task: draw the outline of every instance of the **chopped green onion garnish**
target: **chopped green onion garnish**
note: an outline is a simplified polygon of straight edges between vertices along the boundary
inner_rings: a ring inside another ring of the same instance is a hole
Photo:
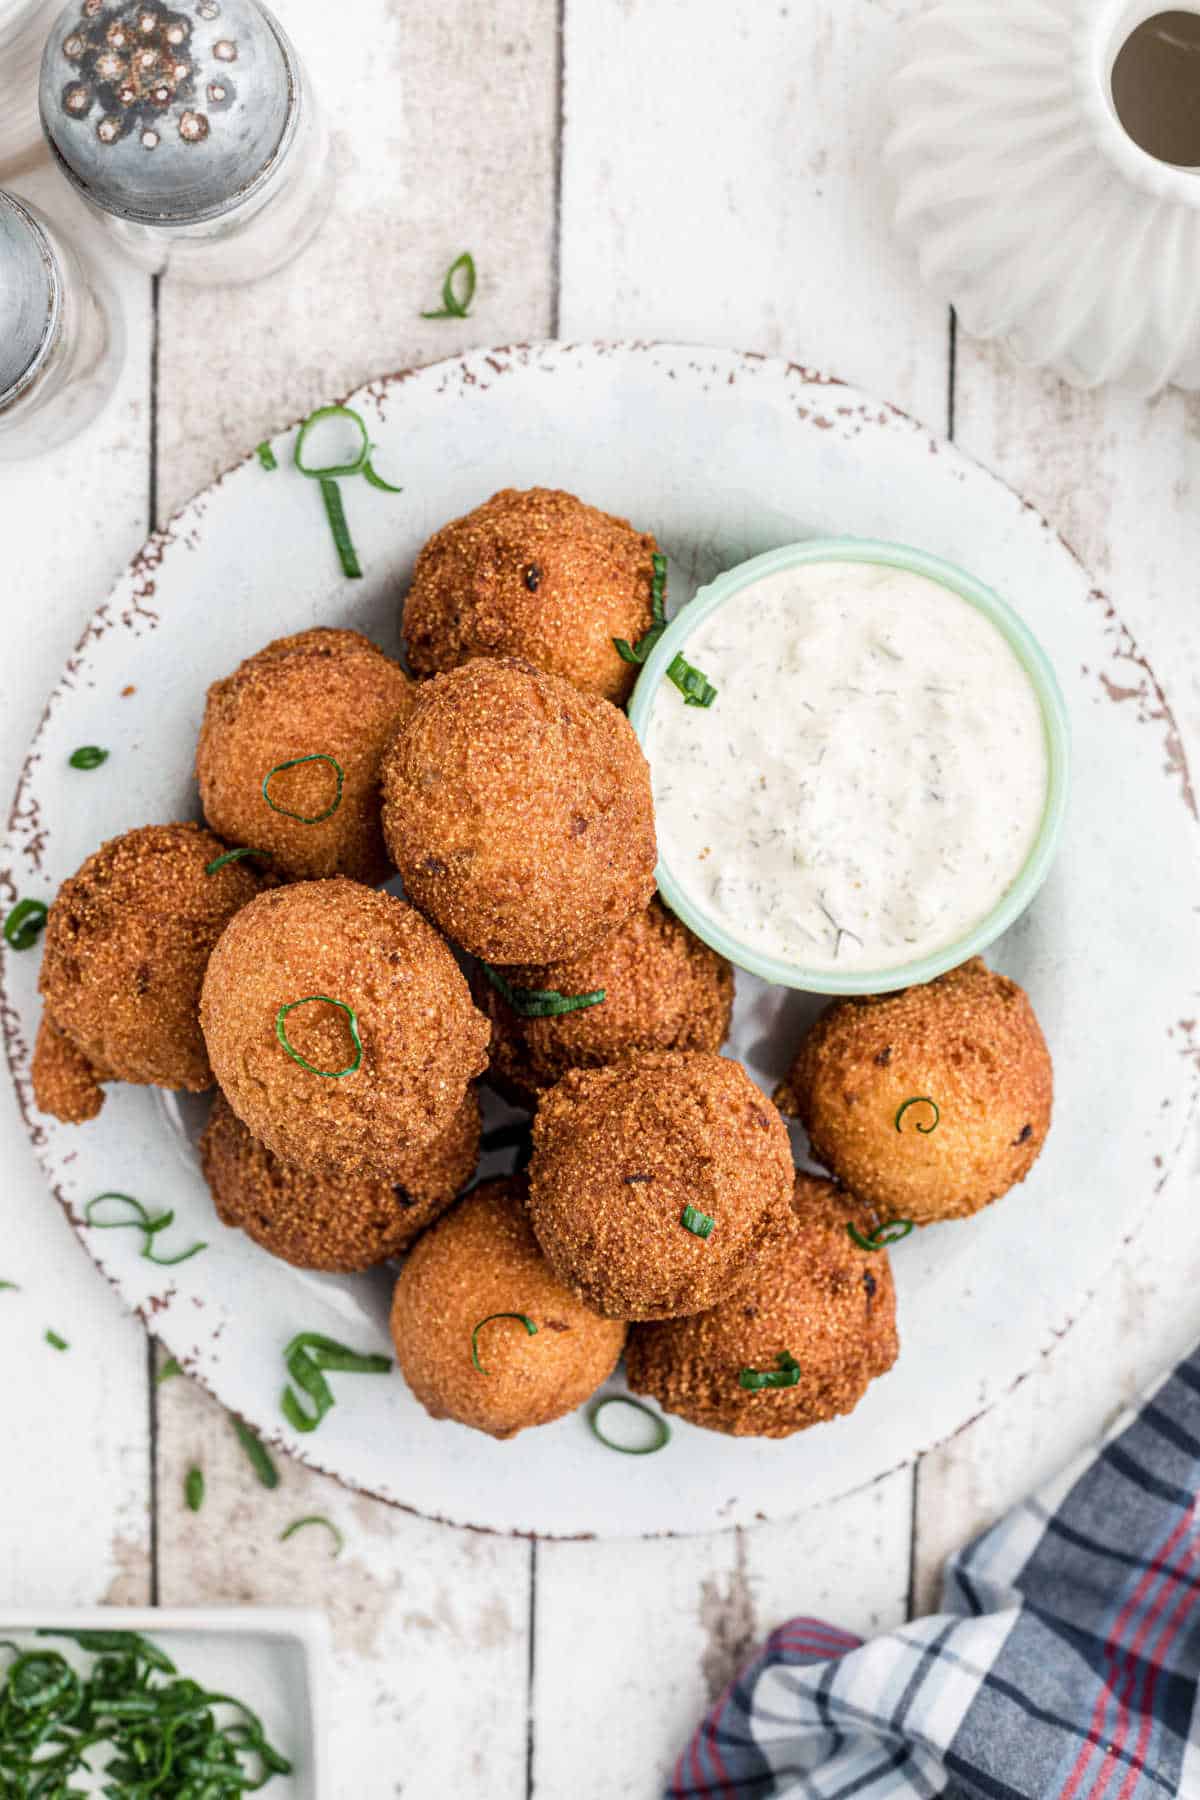
[[[625,1396],[615,1395],[600,1400],[591,1407],[588,1414],[588,1423],[596,1438],[607,1447],[623,1454],[641,1455],[652,1454],[662,1449],[670,1441],[670,1428],[666,1421],[649,1407],[636,1400]],[[605,1410],[614,1406],[631,1409],[650,1420],[655,1430],[654,1441],[640,1446],[623,1444],[606,1435],[600,1426],[600,1419]]]
[[[305,476],[319,480],[355,475],[361,472],[369,456],[371,447],[365,422],[357,412],[345,406],[335,404],[316,409],[302,424],[295,443],[293,455],[295,466]],[[336,463],[317,467],[307,467],[302,458],[303,447],[309,434],[318,423],[333,417],[345,418],[351,421],[356,429],[360,440],[358,453],[351,462]]]
[[[207,864],[204,871],[206,876],[211,876],[223,867],[246,857],[260,857],[271,861],[271,853],[249,847],[240,847],[229,851]]]
[[[321,1526],[330,1533],[334,1541],[333,1556],[339,1556],[344,1546],[344,1540],[342,1534],[333,1522],[323,1515],[308,1515],[297,1519],[288,1525],[279,1535],[279,1542],[285,1542],[298,1532],[310,1526]]]
[[[45,1340],[47,1344],[59,1351],[65,1351],[69,1349],[69,1343],[52,1329],[47,1329],[45,1333]]]
[[[688,1204],[683,1209],[680,1222],[686,1230],[703,1239],[708,1239],[715,1225],[715,1218]]]
[[[403,489],[386,481],[377,474],[369,458],[363,465],[361,472],[369,485],[381,491],[396,494],[402,493]]]
[[[778,1367],[774,1370],[764,1371],[747,1368],[741,1370],[739,1376],[739,1387],[749,1391],[790,1388],[798,1384],[801,1377],[800,1364],[786,1351],[777,1358]]]
[[[175,1357],[170,1357],[164,1362],[155,1379],[155,1386],[160,1387],[168,1381],[183,1374],[182,1367]]]
[[[331,1339],[315,1333],[302,1333],[293,1338],[284,1351],[285,1364],[292,1380],[313,1405],[310,1413],[293,1388],[285,1386],[281,1399],[282,1411],[295,1429],[305,1433],[315,1430],[336,1401],[322,1371],[332,1371],[363,1374],[380,1374],[390,1372],[392,1365],[390,1359],[382,1355],[357,1353]]]
[[[264,441],[257,446],[257,456],[263,468],[268,471],[274,471],[279,466],[270,442]]]
[[[278,1472],[269,1454],[256,1434],[238,1418],[232,1417],[231,1421],[236,1435],[261,1485],[271,1491],[280,1483]]]
[[[30,898],[18,902],[6,917],[3,933],[5,941],[16,951],[23,951],[33,947],[46,923],[49,910],[44,903]]]
[[[349,579],[362,579],[362,570],[349,531],[339,488],[336,482],[329,478],[322,478],[319,485],[331,531],[344,575]]]
[[[357,1016],[353,1008],[346,1003],[332,997],[323,995],[311,995],[280,1006],[276,1019],[276,1034],[279,1042],[293,1060],[305,1070],[326,1078],[340,1079],[356,1072],[363,1061],[363,1048],[358,1028]],[[308,1062],[289,1042],[286,1034],[285,1021],[288,1014],[297,1008],[320,1001],[338,1008],[348,1016],[350,1034],[355,1048],[355,1057],[345,1067],[335,1070],[323,1070]]]
[[[357,412],[343,405],[331,405],[316,409],[303,423],[297,437],[293,453],[295,465],[302,474],[319,482],[327,517],[344,575],[351,579],[361,578],[362,570],[351,538],[337,479],[362,474],[371,486],[390,493],[401,493],[401,489],[387,482],[375,472],[370,460],[372,448],[364,420]],[[359,449],[352,461],[316,467],[306,466],[302,453],[308,434],[320,422],[333,417],[349,419],[359,434]]]
[[[169,1211],[152,1216],[136,1197],[118,1192],[107,1192],[88,1202],[84,1214],[85,1223],[94,1229],[114,1229],[131,1228],[140,1230],[145,1236],[140,1254],[143,1258],[163,1267],[176,1266],[208,1247],[206,1242],[196,1242],[188,1249],[172,1257],[160,1257],[155,1253],[154,1242],[156,1235],[169,1228],[174,1221],[174,1211]],[[94,1218],[94,1209],[107,1202],[115,1202],[133,1209],[134,1217],[104,1220]]]
[[[514,987],[490,964],[481,961],[481,966],[489,982],[518,1016],[529,1018],[556,1017],[589,1008],[606,1001],[606,989],[601,989],[578,995],[565,995],[555,990],[540,990]]]
[[[476,269],[471,253],[462,253],[450,266],[445,276],[442,291],[442,309],[422,312],[421,316],[426,319],[467,318],[476,288]],[[461,291],[456,291],[456,278],[461,273],[462,278],[459,287]]]
[[[903,1240],[914,1230],[914,1222],[910,1220],[896,1219],[883,1224],[866,1235],[852,1222],[847,1222],[847,1231],[853,1242],[861,1249],[868,1252],[879,1251]]]
[[[666,672],[668,678],[684,696],[686,704],[704,708],[710,707],[717,696],[717,692],[702,671],[690,664],[681,653],[673,658]]]
[[[309,824],[321,822],[334,814],[340,805],[344,786],[344,771],[337,759],[327,753],[312,753],[284,761],[271,768],[263,778],[261,790],[265,802],[273,811],[302,823]],[[313,762],[327,762],[336,771],[336,791],[331,804],[316,815],[304,815],[279,805],[270,798],[269,785],[274,776],[287,770]]]
[[[105,762],[109,755],[108,750],[92,745],[78,747],[68,759],[70,767],[80,770],[89,771],[97,768]]]
[[[203,1504],[205,1493],[205,1483],[202,1471],[196,1466],[189,1470],[185,1479],[184,1490],[186,1504],[191,1512],[198,1512]]]
[[[0,1279],[0,1291],[21,1291],[18,1284],[8,1279]]]
[[[538,1326],[524,1313],[508,1312],[489,1315],[477,1323],[473,1330],[471,1338],[471,1361],[478,1372],[485,1374],[489,1373],[480,1364],[478,1352],[478,1335],[483,1326],[495,1320],[509,1319],[519,1321],[529,1336],[536,1335]]]
[[[940,1121],[940,1109],[935,1101],[927,1096],[918,1096],[903,1101],[895,1116],[895,1127],[898,1133],[902,1130],[902,1120],[910,1108],[920,1105],[926,1105],[933,1109],[933,1122],[924,1126],[917,1119],[913,1122],[918,1133],[929,1135],[936,1129]]]
[[[665,608],[665,591],[667,572],[667,558],[659,552],[651,556],[653,570],[651,596],[652,624],[634,647],[624,638],[614,638],[613,643],[622,659],[630,664],[642,665],[667,627]]]

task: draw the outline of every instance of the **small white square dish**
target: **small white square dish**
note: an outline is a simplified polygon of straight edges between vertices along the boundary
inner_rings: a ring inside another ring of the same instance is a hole
[[[39,1632],[129,1631],[145,1635],[175,1663],[180,1673],[211,1689],[240,1698],[261,1718],[268,1741],[293,1763],[293,1774],[276,1776],[263,1791],[272,1800],[332,1800],[333,1790],[326,1761],[328,1736],[324,1711],[330,1638],[325,1615],[310,1609],[208,1608],[184,1609],[91,1607],[56,1609],[0,1609],[0,1636],[25,1649],[52,1645],[77,1666],[84,1667],[89,1655],[63,1638],[40,1638]]]

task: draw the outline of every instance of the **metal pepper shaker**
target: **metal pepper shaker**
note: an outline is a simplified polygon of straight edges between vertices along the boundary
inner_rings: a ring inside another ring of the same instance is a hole
[[[228,283],[254,280],[287,263],[313,235],[326,211],[332,192],[332,168],[326,136],[308,80],[291,43],[274,17],[256,0],[70,0],[52,29],[43,56],[39,94],[43,130],[61,168],[117,241],[141,266],[195,283]]]
[[[59,446],[91,422],[111,393],[123,361],[124,337],[121,316],[106,285],[43,214],[15,196],[0,189],[0,460],[24,459]]]

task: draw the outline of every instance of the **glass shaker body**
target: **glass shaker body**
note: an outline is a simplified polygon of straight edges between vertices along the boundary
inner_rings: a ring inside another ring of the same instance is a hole
[[[59,0],[0,0],[0,178],[7,177],[30,165],[44,148],[38,112],[38,73],[44,47]]]
[[[90,424],[112,393],[124,359],[123,320],[109,285],[42,213],[15,196],[0,190],[0,295],[12,296],[19,283],[24,297],[21,333],[10,327],[0,351],[0,461],[23,460],[56,449]]]

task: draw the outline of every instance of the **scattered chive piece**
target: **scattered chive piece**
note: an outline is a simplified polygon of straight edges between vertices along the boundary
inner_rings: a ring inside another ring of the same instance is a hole
[[[69,765],[75,769],[87,771],[96,769],[106,761],[110,751],[93,745],[78,747],[68,759]]]
[[[279,1541],[284,1542],[303,1529],[312,1526],[324,1527],[332,1536],[334,1541],[333,1557],[340,1555],[344,1545],[344,1540],[340,1531],[333,1522],[323,1515],[308,1515],[291,1522],[279,1535]]]
[[[279,1485],[279,1475],[272,1459],[256,1434],[241,1420],[234,1417],[230,1419],[236,1435],[261,1485],[266,1489],[273,1490]]]
[[[45,1340],[47,1344],[59,1351],[65,1351],[69,1349],[69,1343],[52,1329],[47,1329],[45,1333]]]
[[[622,659],[628,663],[642,665],[665,630],[667,623],[665,611],[665,591],[667,572],[667,558],[659,552],[652,556],[653,570],[651,596],[652,624],[634,647],[624,638],[614,638],[613,643]]]
[[[852,1221],[847,1223],[848,1234],[857,1247],[868,1252],[879,1251],[903,1240],[914,1230],[914,1221],[894,1218],[865,1235]]]
[[[512,1319],[522,1323],[527,1334],[531,1336],[537,1334],[538,1326],[524,1313],[509,1312],[489,1315],[477,1323],[473,1330],[471,1338],[471,1360],[476,1370],[482,1374],[488,1373],[479,1362],[477,1336],[483,1326],[495,1320]]]
[[[240,847],[229,851],[206,865],[204,873],[207,877],[215,874],[218,870],[227,865],[249,856],[261,857],[267,860],[271,860],[271,853],[250,847]]]
[[[442,309],[421,312],[421,317],[428,319],[466,318],[475,293],[477,276],[473,256],[469,253],[462,253],[450,266],[444,278],[442,290]],[[462,271],[461,294],[455,292],[455,279]]]
[[[598,1440],[607,1447],[622,1454],[645,1455],[659,1451],[669,1442],[671,1435],[670,1427],[661,1416],[637,1400],[622,1395],[614,1395],[600,1400],[589,1409],[588,1422],[591,1430]],[[613,1406],[625,1407],[637,1412],[650,1420],[655,1428],[655,1440],[651,1443],[639,1446],[621,1444],[604,1433],[600,1426],[600,1417],[606,1409]]]
[[[914,1121],[916,1132],[927,1136],[936,1129],[940,1121],[940,1109],[935,1101],[927,1096],[917,1096],[905,1100],[899,1108],[895,1116],[895,1127],[898,1133],[902,1130],[902,1119],[910,1108],[924,1103],[932,1108],[934,1116],[931,1124],[923,1125],[918,1121]]]
[[[199,1468],[193,1467],[188,1471],[184,1485],[185,1500],[189,1510],[195,1513],[199,1512],[204,1502],[205,1484],[203,1473]]]
[[[491,984],[513,1010],[521,1017],[530,1018],[556,1017],[586,1009],[604,1002],[606,998],[606,990],[602,989],[575,996],[564,995],[556,990],[527,989],[514,987],[490,964],[481,961],[482,969]]]
[[[23,951],[33,947],[46,923],[48,912],[47,906],[39,900],[25,899],[18,902],[6,916],[3,932],[4,938],[11,948],[17,951]]]
[[[132,1196],[118,1192],[106,1192],[88,1202],[84,1212],[85,1224],[96,1229],[112,1229],[133,1228],[144,1232],[144,1241],[140,1254],[144,1258],[160,1266],[168,1267],[178,1265],[208,1247],[206,1242],[196,1242],[188,1249],[172,1257],[160,1257],[155,1253],[154,1238],[172,1225],[175,1216],[173,1210],[152,1216],[138,1199]],[[107,1202],[116,1202],[133,1209],[134,1216],[120,1219],[101,1220],[94,1217],[94,1209]]]
[[[301,425],[293,451],[294,464],[302,474],[319,482],[327,517],[344,575],[350,579],[362,578],[362,570],[350,534],[337,478],[362,474],[371,486],[382,491],[399,494],[403,490],[386,481],[376,473],[370,460],[372,449],[366,425],[360,414],[341,404],[318,408]],[[359,450],[352,461],[311,468],[303,460],[304,445],[310,431],[320,422],[333,417],[344,418],[352,421],[359,435]]]
[[[332,534],[344,575],[349,579],[362,579],[362,570],[350,534],[339,487],[335,481],[329,478],[322,478],[319,484]]]
[[[786,1351],[777,1357],[778,1368],[767,1372],[744,1367],[739,1374],[739,1384],[741,1388],[751,1391],[789,1388],[798,1385],[801,1377],[800,1364]]]
[[[155,1378],[155,1386],[160,1387],[168,1381],[183,1374],[182,1367],[175,1357],[170,1357],[164,1363]]]
[[[319,407],[302,423],[294,447],[293,458],[296,468],[307,477],[320,480],[352,476],[361,472],[369,457],[371,447],[365,422],[357,412],[340,404]],[[307,467],[302,458],[303,447],[310,432],[319,422],[332,417],[346,418],[353,422],[360,437],[360,449],[352,462],[313,467]]]
[[[686,1230],[703,1239],[708,1239],[715,1225],[715,1218],[688,1204],[684,1208],[679,1222]]]
[[[270,442],[264,441],[257,446],[256,454],[263,468],[268,471],[275,471],[278,466],[277,460]]]
[[[263,798],[271,810],[302,823],[309,824],[321,822],[334,814],[340,805],[344,786],[344,771],[339,761],[327,753],[312,753],[282,762],[271,768],[263,778],[261,789]],[[275,775],[312,762],[325,762],[331,765],[336,773],[336,790],[332,803],[324,810],[315,815],[302,815],[276,803],[270,798],[269,785]]]
[[[346,1003],[332,997],[323,995],[311,995],[280,1006],[276,1019],[276,1035],[281,1045],[297,1064],[308,1071],[326,1078],[339,1079],[357,1071],[363,1061],[363,1048],[358,1028],[357,1016],[353,1008]],[[289,1042],[286,1034],[285,1019],[292,1010],[316,1002],[322,1002],[337,1007],[347,1015],[351,1037],[355,1048],[355,1058],[343,1068],[333,1071],[320,1069],[306,1060]]]
[[[391,1360],[383,1355],[357,1353],[319,1333],[300,1333],[284,1349],[284,1360],[291,1379],[313,1405],[309,1413],[293,1388],[285,1385],[281,1398],[281,1406],[285,1416],[297,1431],[306,1433],[314,1431],[335,1403],[334,1396],[324,1376],[323,1370],[363,1374],[383,1374],[391,1371]]]
[[[684,696],[686,704],[704,708],[710,707],[717,696],[717,690],[707,679],[703,672],[687,661],[681,653],[673,658],[666,672],[668,678]]]
[[[19,1284],[7,1279],[0,1279],[0,1291],[20,1291]]]
[[[388,482],[378,475],[369,458],[364,462],[361,472],[369,485],[381,491],[396,494],[402,493],[404,489]]]

